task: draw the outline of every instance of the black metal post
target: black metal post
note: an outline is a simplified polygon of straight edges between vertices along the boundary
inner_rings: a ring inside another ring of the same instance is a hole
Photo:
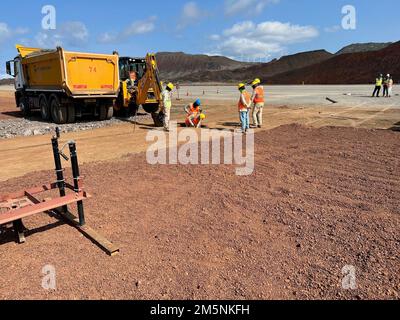
[[[54,156],[55,168],[57,179],[57,184],[59,191],[61,197],[65,197],[66,193],[65,188],[65,182],[63,170],[61,162],[60,152],[59,148],[58,139],[57,137],[53,137],[52,140],[53,154]],[[68,211],[68,207],[66,205],[62,207],[63,212],[67,212]]]
[[[73,175],[74,185],[74,191],[79,193],[80,189],[79,185],[80,175],[79,166],[78,161],[75,142],[70,142],[69,145],[70,152],[71,158],[71,162]],[[83,201],[78,201],[77,204],[79,220],[79,222],[81,226],[85,225],[85,217],[84,212]]]

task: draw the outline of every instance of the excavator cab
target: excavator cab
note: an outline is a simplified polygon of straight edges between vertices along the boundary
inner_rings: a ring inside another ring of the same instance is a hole
[[[120,57],[119,60],[119,69],[121,84],[121,91],[116,103],[115,109],[125,115],[135,114],[141,105],[146,112],[151,114],[156,125],[159,126],[163,124],[159,121],[159,112],[162,106],[162,87],[159,78],[156,60],[154,54],[149,54],[144,58]],[[128,87],[127,82],[132,71],[137,73],[137,84],[133,93]]]
[[[129,79],[130,73],[132,71],[136,72],[138,76],[138,80],[140,80],[143,76],[146,70],[146,63],[145,59],[141,58],[120,57],[119,59],[119,63],[120,77],[121,81],[125,81]]]

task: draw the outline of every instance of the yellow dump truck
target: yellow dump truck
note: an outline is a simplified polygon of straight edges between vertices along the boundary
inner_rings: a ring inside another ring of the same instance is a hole
[[[7,62],[6,67],[7,73],[15,78],[15,85],[16,91],[15,96],[17,105],[26,116],[35,110],[40,110],[42,119],[47,121],[51,120],[58,124],[73,123],[76,119],[88,114],[100,120],[112,119],[113,113],[113,105],[119,94],[120,81],[119,76],[119,58],[117,54],[108,55],[104,54],[82,53],[66,51],[59,47],[54,50],[45,50],[34,48],[28,48],[17,45],[19,55],[13,60]]]

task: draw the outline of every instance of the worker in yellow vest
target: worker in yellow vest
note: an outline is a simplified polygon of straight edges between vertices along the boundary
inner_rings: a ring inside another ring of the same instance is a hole
[[[240,92],[240,96],[238,104],[238,109],[243,133],[246,133],[249,128],[250,130],[250,119],[249,114],[251,107],[251,98],[250,94],[246,90],[245,84],[241,83],[237,86]]]
[[[261,87],[261,80],[257,78],[251,84],[253,88],[253,94],[251,98],[251,102],[253,103],[253,123],[255,127],[261,128],[263,124],[263,110],[265,102],[264,97],[264,89],[262,85]]]
[[[375,83],[375,87],[372,97],[379,97],[380,93],[383,83],[383,75],[381,74],[376,78]]]
[[[162,92],[163,104],[163,108],[162,112],[164,113],[164,130],[168,132],[169,130],[170,116],[172,105],[171,93],[175,86],[171,83],[169,83],[166,87],[164,91]]]

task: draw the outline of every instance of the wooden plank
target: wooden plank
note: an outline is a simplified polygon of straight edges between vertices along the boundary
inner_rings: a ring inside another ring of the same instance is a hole
[[[58,212],[63,217],[69,222],[77,229],[86,237],[98,246],[109,255],[113,256],[119,253],[120,250],[119,247],[111,242],[92,228],[86,225],[84,226],[80,226],[78,218],[69,212],[64,213]]]

